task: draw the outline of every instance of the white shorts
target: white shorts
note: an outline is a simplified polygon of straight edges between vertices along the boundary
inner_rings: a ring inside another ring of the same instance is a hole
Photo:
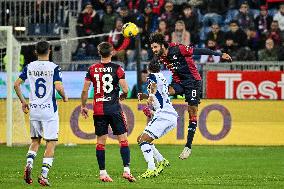
[[[42,138],[47,141],[58,141],[59,123],[59,119],[57,118],[56,120],[42,121],[30,120],[30,131],[31,139]]]
[[[156,139],[160,138],[166,134],[170,131],[177,127],[177,118],[170,120],[166,119],[162,117],[154,117],[148,124],[144,130],[143,133],[144,133],[148,134],[151,138]]]

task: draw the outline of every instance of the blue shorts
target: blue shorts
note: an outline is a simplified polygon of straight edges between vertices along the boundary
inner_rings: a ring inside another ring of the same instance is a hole
[[[200,101],[202,93],[202,86],[201,81],[191,81],[187,82],[183,82],[183,83],[187,83],[189,84],[184,84],[173,82],[169,85],[174,88],[176,96],[177,95],[185,95],[186,102],[188,102],[188,105],[193,106],[198,106],[199,103],[200,105]]]

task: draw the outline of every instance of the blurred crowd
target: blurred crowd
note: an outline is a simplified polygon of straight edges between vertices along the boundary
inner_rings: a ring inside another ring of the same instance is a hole
[[[133,22],[139,27],[141,35],[141,62],[146,61],[152,58],[152,54],[148,44],[148,36],[153,32],[158,31],[164,34],[168,42],[174,42],[197,47],[205,47],[215,50],[229,53],[232,57],[234,61],[275,61],[284,60],[284,3],[270,4],[267,6],[266,1],[256,0],[188,0],[169,1],[159,0],[84,0],[82,11],[79,15],[77,23],[77,36],[83,36],[94,35],[104,33],[110,33],[105,37],[81,40],[73,58],[82,59],[88,56],[97,56],[96,47],[101,40],[106,40],[112,43],[116,51],[115,59],[124,63],[128,70],[135,70],[136,54],[135,38],[124,38],[122,34],[117,34],[117,32],[121,32],[123,24],[129,22]],[[198,61],[203,62],[220,62],[220,57],[204,56],[193,57]]]

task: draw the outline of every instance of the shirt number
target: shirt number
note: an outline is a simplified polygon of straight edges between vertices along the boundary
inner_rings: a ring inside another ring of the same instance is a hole
[[[112,81],[113,81],[113,77],[109,74],[104,74],[102,77],[103,86],[102,87],[103,87],[103,91],[106,93],[108,93],[112,92],[113,88]],[[100,93],[101,92],[101,88],[100,78],[99,74],[94,74],[94,78],[96,79],[97,88],[96,86],[97,89],[97,93]]]

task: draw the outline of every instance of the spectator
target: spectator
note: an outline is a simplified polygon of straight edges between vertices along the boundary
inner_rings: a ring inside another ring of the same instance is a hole
[[[207,40],[210,39],[214,39],[212,40],[216,41],[218,47],[223,48],[223,47],[225,44],[225,31],[224,33],[221,29],[220,31],[220,26],[216,23],[217,24],[212,24],[211,26],[211,30],[207,35]]]
[[[226,38],[224,47],[222,52],[229,54],[231,56],[232,60],[236,61],[237,59],[237,55],[239,47],[236,46],[233,38],[227,37],[229,38]]]
[[[236,20],[232,20],[229,25],[230,31],[229,31],[225,34],[225,38],[227,39],[230,38],[228,39],[233,39],[234,43],[235,43],[234,45],[238,47],[245,47],[247,44],[247,36],[245,32],[240,28],[239,29],[239,25],[237,21]]]
[[[281,4],[279,8],[279,10],[274,17],[273,20],[278,21],[279,27],[281,32],[283,33],[284,31],[284,4]]]
[[[100,26],[101,26],[100,19],[99,15],[95,11],[90,3],[87,3],[84,8],[83,10],[79,15],[77,23],[77,34],[79,37],[84,36],[101,33]]]
[[[278,59],[277,49],[274,47],[274,43],[272,39],[270,38],[269,37],[266,41],[265,46],[266,48],[264,49],[259,51],[259,60],[262,61],[277,61]]]
[[[157,15],[160,16],[161,14],[162,7],[164,6],[165,0],[147,0],[147,2],[151,3],[153,5],[152,12]]]
[[[220,61],[220,56],[206,55],[201,55],[200,62],[201,63],[210,63],[208,62],[215,63],[219,63]],[[218,50],[217,49],[216,41],[213,39],[209,39],[207,42],[206,48],[207,46],[207,48],[212,50],[215,51],[220,52],[222,51]]]
[[[93,35],[101,33],[101,26],[100,17],[93,8],[91,4],[87,3],[84,8],[82,12],[79,15],[76,28],[78,37],[84,36]],[[96,55],[96,47],[100,41],[99,38],[91,38],[93,39],[88,39],[80,40],[79,43],[78,47],[76,51],[78,52],[79,49],[85,50],[87,55],[94,56]]]
[[[203,7],[203,14],[205,14],[203,20],[203,26],[206,27],[212,25],[213,23],[217,23],[220,25],[222,22],[222,15],[226,12],[225,1],[226,0],[204,0]]]
[[[147,88],[148,84],[147,82],[147,78],[149,74],[147,70],[145,69],[146,70],[142,70],[141,73],[141,90],[142,90],[141,92],[145,94],[148,94]],[[131,94],[131,98],[137,98],[138,90],[138,86],[139,85],[135,84],[132,89]]]
[[[188,6],[189,5],[195,8],[200,8],[203,4],[203,0],[189,0],[188,2]]]
[[[114,9],[114,10],[118,10],[123,7],[126,7],[126,4],[124,0],[108,0],[107,3],[111,3]]]
[[[110,34],[108,41],[110,43],[113,45],[115,52],[114,58],[116,58],[118,62],[119,61],[125,63],[125,56],[126,50],[130,42],[130,38],[124,38],[124,37],[121,33],[123,24],[122,19],[118,18],[115,23],[115,27],[113,31]]]
[[[172,42],[175,43],[186,45],[190,45],[190,33],[185,29],[185,25],[183,21],[182,20],[178,20],[175,25],[175,30],[176,31],[172,32],[171,39],[172,37]]]
[[[193,11],[191,6],[189,5],[185,5],[183,9],[182,15],[180,15],[180,20],[184,21],[186,30],[190,32],[192,41],[192,43],[197,44],[199,43],[199,37],[198,33],[199,27],[198,15],[196,15]]]
[[[260,35],[256,29],[252,27],[251,29],[250,27],[247,31],[248,46],[252,51],[255,55],[255,57],[258,57],[258,50],[264,47],[264,43],[265,39],[263,39],[262,35]]]
[[[259,33],[259,34],[264,35],[266,35],[268,32],[273,19],[272,16],[268,15],[267,7],[265,6],[261,6],[260,9],[260,15],[256,17],[255,21],[255,25]]]
[[[160,32],[161,33],[165,36],[165,40],[166,42],[170,42],[171,40],[171,36],[168,30],[167,23],[165,20],[160,20],[159,23],[158,30],[157,28],[156,32]]]
[[[116,16],[113,10],[113,8],[111,4],[107,4],[106,7],[106,11],[102,18],[103,26],[102,31],[103,29],[103,33],[108,33],[112,30],[115,23],[115,20]]]
[[[126,23],[131,22],[136,23],[135,15],[129,12],[128,8],[126,6],[122,6],[124,7],[119,8],[119,15],[123,22],[124,23]]]
[[[127,6],[129,9],[131,11],[136,14],[136,13],[140,12],[141,13],[143,12],[145,7],[146,1],[142,0],[128,0],[127,5]]]
[[[278,47],[278,60],[280,61],[284,61],[284,43],[282,43],[280,47],[279,49]]]
[[[143,16],[142,17],[142,27],[143,33],[151,33],[157,30],[158,26],[158,16],[152,12],[152,5],[151,3],[147,3],[145,7]]]
[[[178,17],[178,16],[174,11],[174,6],[173,2],[169,1],[167,1],[164,6],[165,12],[161,14],[160,19],[166,20],[167,21],[167,25],[169,30],[169,32],[173,32],[175,27],[175,23]]]
[[[240,29],[241,27],[245,32],[248,28],[253,27],[254,27],[254,21],[253,14],[252,16],[249,12],[249,5],[246,2],[242,3],[240,7],[239,12],[236,17],[237,22],[238,21]]]
[[[281,30],[280,32],[278,21],[272,21],[270,29],[267,35],[267,38],[269,38],[273,39],[275,46],[279,46],[283,41],[283,39],[281,35]]]

